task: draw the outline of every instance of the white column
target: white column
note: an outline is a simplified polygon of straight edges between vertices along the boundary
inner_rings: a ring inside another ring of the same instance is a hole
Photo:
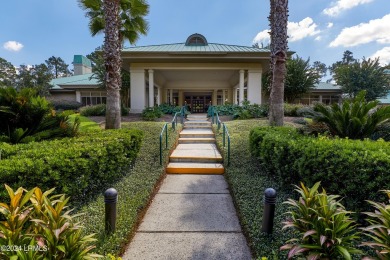
[[[131,80],[131,90],[130,88],[131,94],[131,113],[141,113],[142,111],[145,107],[145,73],[143,69],[132,69],[130,70]]]
[[[233,104],[237,104],[237,88],[233,88]]]
[[[223,89],[222,92],[222,105],[226,104],[225,103],[226,96],[225,93],[225,89]]]
[[[150,69],[149,71],[148,69],[149,77],[149,107],[153,107],[154,105],[154,71]]]
[[[245,71],[244,70],[240,70],[239,73],[240,74],[239,77],[239,105],[242,105],[242,103],[244,100],[244,75]]]
[[[161,87],[158,87],[157,98],[157,105],[160,105],[161,103]]]
[[[80,91],[76,91],[76,101],[80,103],[81,103],[81,92]]]
[[[218,90],[216,89],[213,90],[212,99],[212,105],[214,106],[218,105],[217,102],[217,96]]]
[[[169,89],[169,101],[170,105],[173,105],[173,89]]]
[[[262,91],[261,93],[262,84],[261,86],[262,80],[262,71],[260,70],[249,70],[248,72],[247,93],[247,97],[251,104],[261,104],[262,100],[261,99]]]

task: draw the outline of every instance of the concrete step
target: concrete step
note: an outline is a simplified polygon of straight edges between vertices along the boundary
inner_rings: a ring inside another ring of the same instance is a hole
[[[184,125],[183,129],[211,129],[211,126],[205,125]]]
[[[211,129],[184,129],[180,132],[179,137],[182,138],[211,138],[216,137]]]
[[[166,172],[170,174],[224,174],[224,166],[220,163],[197,163],[189,162],[191,163],[170,162],[166,168]]]
[[[217,148],[216,144],[210,143],[196,143],[194,144],[188,143],[186,144],[178,144],[176,148],[174,149],[179,150],[213,150],[215,153],[219,152]]]
[[[204,143],[215,143],[216,141],[216,139],[214,138],[198,138],[194,137],[196,138],[179,138],[178,141],[179,144],[185,144]]]
[[[205,150],[193,149],[175,149],[171,155],[170,156],[170,162],[189,162],[210,163],[216,163],[221,162],[223,161],[222,157],[220,153],[217,149],[209,149]],[[186,145],[190,146],[192,144],[179,144],[178,146],[182,145]]]
[[[187,120],[194,121],[204,120],[205,121],[208,119],[206,114],[201,114],[203,115],[188,115],[186,118]]]
[[[188,121],[184,122],[184,125],[192,125],[190,126],[196,125],[207,126],[211,127],[211,122],[200,120],[202,121],[196,120],[192,121]]]

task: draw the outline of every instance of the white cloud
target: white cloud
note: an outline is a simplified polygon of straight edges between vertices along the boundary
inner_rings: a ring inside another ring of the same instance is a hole
[[[266,30],[259,32],[255,37],[253,40],[253,43],[257,43],[261,44],[262,43],[266,45],[270,42],[270,39],[269,30]]]
[[[307,37],[314,36],[320,33],[321,32],[320,30],[316,30],[317,26],[314,22],[311,17],[307,17],[302,20],[303,21],[297,22],[288,22],[288,28],[289,42],[299,41],[300,40]],[[269,43],[270,39],[269,30],[264,30],[260,32],[259,32],[253,40],[253,43],[265,43],[265,44]]]
[[[380,19],[371,20],[367,23],[362,23],[358,25],[352,27],[344,28],[338,36],[330,43],[330,47],[344,46],[345,47],[355,46],[375,41],[381,44],[386,44],[390,43],[390,34],[388,33],[390,30],[390,14],[389,14]]]
[[[370,58],[375,58],[379,57],[381,65],[385,65],[390,64],[390,47],[384,47],[383,49],[379,50],[373,54]]]
[[[327,24],[327,28],[332,28],[334,24],[330,22]]]
[[[337,0],[337,2],[333,2],[332,5],[332,7],[324,9],[323,12],[325,14],[329,16],[336,16],[340,14],[343,11],[354,8],[355,7],[362,4],[366,4],[371,2],[375,0]]]
[[[11,51],[18,52],[19,51],[24,47],[23,44],[20,43],[15,41],[8,41],[3,44],[4,49],[9,50],[7,51]]]
[[[317,25],[313,22],[312,18],[308,17],[306,17],[301,21],[297,23],[293,22],[289,22],[288,25],[288,33],[290,37],[289,40],[291,42],[297,41],[310,36],[314,36],[320,33],[321,32],[320,30],[316,30]]]
[[[319,41],[323,38],[321,36],[317,36],[315,39],[315,41]]]

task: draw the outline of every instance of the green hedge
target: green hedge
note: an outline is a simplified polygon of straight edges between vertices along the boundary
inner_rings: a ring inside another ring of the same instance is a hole
[[[286,185],[297,184],[301,181],[310,187],[316,182],[321,180],[321,184],[329,193],[342,195],[347,209],[359,211],[367,208],[366,200],[383,201],[378,190],[389,189],[390,177],[390,143],[382,141],[335,139],[324,137],[315,138],[301,135],[294,128],[281,128],[261,127],[253,129],[250,134],[250,147],[252,155],[259,157],[269,171],[279,177],[282,183]]]
[[[128,169],[133,160],[135,159],[140,148],[143,134],[138,130],[124,130],[113,130],[89,132],[87,136],[83,136],[75,138],[65,138],[60,140],[46,141],[35,143],[12,145],[0,143],[1,158],[0,163],[0,178],[3,185],[5,183],[14,188],[21,186],[28,189],[38,186],[45,191],[56,186],[56,193],[64,193],[75,198],[81,199],[94,192],[104,184],[112,182],[122,176],[124,170]],[[4,199],[5,191],[1,186],[0,199]]]

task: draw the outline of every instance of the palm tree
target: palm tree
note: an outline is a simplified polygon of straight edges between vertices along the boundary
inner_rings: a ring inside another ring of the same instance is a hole
[[[120,51],[123,46],[124,41],[127,40],[133,45],[139,38],[140,34],[146,35],[148,28],[148,23],[144,18],[149,12],[149,6],[145,0],[79,0],[80,5],[86,12],[86,16],[90,18],[89,28],[93,36],[104,31],[105,35],[104,48],[104,55],[106,75],[105,77],[107,92],[106,127],[106,129],[115,129],[120,128],[121,124],[120,109],[120,99],[121,77],[120,71],[121,67],[121,62]]]
[[[284,83],[286,71],[287,45],[287,33],[288,11],[288,0],[270,0],[271,5],[270,12],[270,17],[269,17],[271,29],[271,59],[272,63],[271,67],[273,74],[270,98],[270,104],[269,119],[270,125],[279,126],[283,126],[284,116]]]

